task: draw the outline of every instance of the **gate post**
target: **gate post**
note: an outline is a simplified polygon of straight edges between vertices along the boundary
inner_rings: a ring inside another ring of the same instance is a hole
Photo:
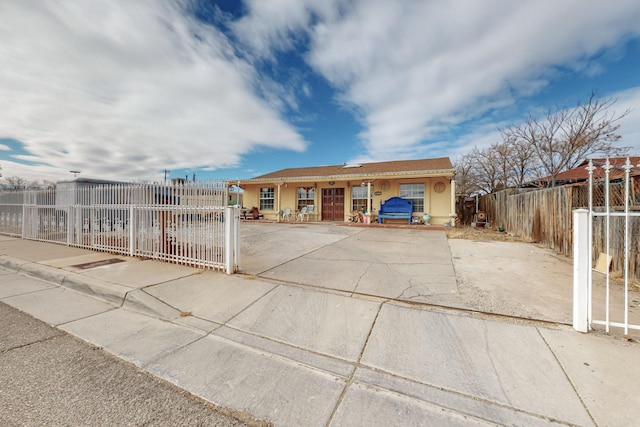
[[[236,205],[231,211],[233,212],[234,232],[234,237],[233,235],[235,249],[234,254],[234,272],[239,271],[241,264],[241,255],[240,232],[240,206]]]
[[[129,208],[129,255],[133,257],[136,252],[136,239],[135,241],[136,235],[135,224],[134,213],[135,215],[134,205],[132,204]]]
[[[591,267],[591,261],[589,258],[589,211],[585,209],[578,209],[573,211],[573,317],[573,328],[580,332],[588,332],[589,325],[588,316],[588,295],[589,285],[588,280]]]
[[[225,270],[227,274],[234,274],[234,262],[235,246],[234,248],[235,239],[234,235],[235,229],[234,223],[235,221],[234,208],[230,207],[224,207],[224,258]]]

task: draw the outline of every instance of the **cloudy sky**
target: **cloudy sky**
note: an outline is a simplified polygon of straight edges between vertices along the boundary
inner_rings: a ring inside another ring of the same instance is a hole
[[[557,106],[574,106],[595,91],[601,98],[616,97],[615,111],[633,110],[621,123],[622,145],[631,146],[631,153],[640,153],[640,1],[620,0],[605,3],[595,0],[441,0],[244,0],[115,0],[103,1],[26,0],[0,2],[0,171],[5,177],[17,176],[32,180],[71,180],[70,170],[82,171],[81,176],[109,179],[162,181],[166,169],[170,176],[202,179],[247,178],[288,167],[447,156],[453,159],[475,145],[484,146],[500,140],[498,128]]]

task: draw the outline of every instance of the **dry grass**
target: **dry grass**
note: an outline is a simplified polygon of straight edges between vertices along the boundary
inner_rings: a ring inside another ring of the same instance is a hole
[[[624,273],[615,271],[610,273],[610,279],[616,284],[623,286],[624,284]],[[630,277],[628,280],[628,285],[630,290],[636,292],[640,291],[640,280],[634,277]]]
[[[505,232],[501,232],[493,228],[475,228],[467,226],[462,227],[450,228],[446,230],[448,238],[453,239],[461,239],[481,241],[513,241],[520,242],[524,241],[523,239],[510,233]]]

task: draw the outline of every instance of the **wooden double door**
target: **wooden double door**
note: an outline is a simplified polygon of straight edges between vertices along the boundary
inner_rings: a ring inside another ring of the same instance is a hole
[[[322,191],[322,215],[321,219],[324,221],[344,221],[345,188],[324,188]]]

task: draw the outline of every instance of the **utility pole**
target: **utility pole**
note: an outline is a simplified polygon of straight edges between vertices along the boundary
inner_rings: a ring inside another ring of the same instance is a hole
[[[170,170],[165,169],[164,172],[164,181],[166,185],[167,178],[167,174],[170,173]]]

